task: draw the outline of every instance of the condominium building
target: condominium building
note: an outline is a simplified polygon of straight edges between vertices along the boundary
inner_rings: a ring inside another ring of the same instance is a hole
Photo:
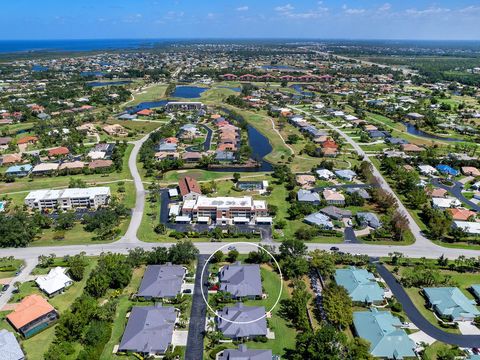
[[[226,225],[256,222],[269,223],[268,219],[272,219],[267,217],[268,213],[267,205],[264,200],[253,200],[251,196],[237,197],[214,197],[210,198],[205,196],[200,196],[196,199],[188,200],[184,201],[182,212],[182,218],[188,217],[192,220],[207,223],[212,221],[220,225]]]
[[[29,208],[41,210],[58,208],[64,210],[68,210],[76,208],[97,208],[100,206],[108,204],[111,195],[109,187],[93,187],[89,188],[72,188],[61,190],[54,190],[50,189],[36,190],[29,193],[25,199],[25,203]]]

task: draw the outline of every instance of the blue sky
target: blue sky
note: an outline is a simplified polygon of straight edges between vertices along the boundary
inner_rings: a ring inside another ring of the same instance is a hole
[[[226,38],[308,38],[391,39],[480,39],[480,0],[433,1],[411,0],[370,1],[354,0],[337,1],[295,0],[280,1],[274,0],[115,0],[3,0],[1,6],[3,15],[0,24],[0,39],[78,39],[101,38],[195,38],[205,37]]]

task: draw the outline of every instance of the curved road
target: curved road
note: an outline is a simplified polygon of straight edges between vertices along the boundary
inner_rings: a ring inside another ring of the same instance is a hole
[[[385,281],[398,301],[402,304],[404,310],[410,320],[422,331],[436,340],[449,344],[469,348],[478,347],[480,344],[480,335],[464,335],[448,333],[438,328],[429,322],[419,311],[413,303],[408,295],[393,275],[382,265],[377,263],[376,267],[379,274]]]

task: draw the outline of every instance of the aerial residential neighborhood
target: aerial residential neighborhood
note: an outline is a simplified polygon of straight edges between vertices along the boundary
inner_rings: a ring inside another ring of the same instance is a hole
[[[0,360],[302,360],[371,359],[480,360],[480,7],[473,1],[296,1],[93,1],[72,2],[29,0],[3,3],[0,30]]]

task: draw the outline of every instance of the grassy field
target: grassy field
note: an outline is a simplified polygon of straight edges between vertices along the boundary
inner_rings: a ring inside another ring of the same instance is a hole
[[[133,106],[139,103],[143,102],[159,100],[165,96],[165,92],[169,84],[155,84],[157,85],[150,86],[142,91],[138,93],[134,94],[134,100],[128,103],[127,102],[127,106]]]
[[[24,261],[22,260],[11,258],[0,258],[0,279],[6,278],[10,278],[15,276],[15,274],[24,263]]]

